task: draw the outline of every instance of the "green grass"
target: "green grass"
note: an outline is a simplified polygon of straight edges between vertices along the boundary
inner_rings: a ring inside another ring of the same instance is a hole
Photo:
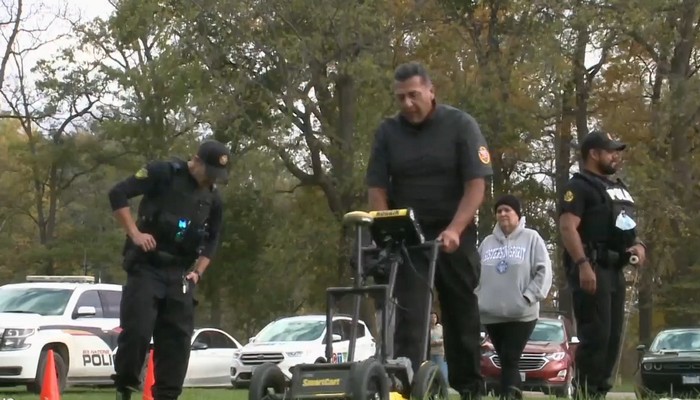
[[[219,388],[205,389],[201,389],[185,388],[179,400],[247,400],[248,396],[248,391],[239,389],[223,389]],[[115,397],[114,389],[96,389],[76,387],[71,387],[65,391],[61,399],[66,400],[113,400]],[[15,388],[0,388],[0,400],[33,400],[40,399],[38,395],[31,394],[26,391],[24,387],[17,387]],[[615,388],[613,392],[629,392],[633,389],[628,385],[622,385]],[[544,399],[549,397],[541,394],[532,396],[528,393],[525,398],[539,398]],[[141,400],[142,396],[141,393],[134,393],[131,400]],[[458,395],[450,396],[450,400],[459,400]],[[625,396],[624,399],[628,398],[633,399],[635,395],[631,394],[629,396]]]
[[[221,389],[219,388],[205,389],[195,389],[185,388],[178,400],[247,400],[248,390]],[[73,387],[66,390],[61,397],[61,400],[115,400],[115,393],[114,389],[93,389],[89,388]],[[0,400],[35,400],[39,399],[39,395],[31,394],[21,387],[15,388],[0,388]],[[141,400],[143,394],[135,392],[132,396],[132,400]]]

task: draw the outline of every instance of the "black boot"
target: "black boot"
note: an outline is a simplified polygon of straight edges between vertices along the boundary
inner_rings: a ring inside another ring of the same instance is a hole
[[[132,392],[136,392],[139,391],[135,388],[126,386],[128,387],[118,388],[117,389],[116,396],[116,400],[131,400],[131,396]]]
[[[518,388],[514,386],[511,386],[506,389],[501,391],[500,396],[499,394],[499,399],[504,400],[522,400],[523,398],[522,391]]]
[[[482,398],[482,394],[478,391],[473,391],[475,392],[469,391],[462,391],[460,394],[460,400],[481,400]]]

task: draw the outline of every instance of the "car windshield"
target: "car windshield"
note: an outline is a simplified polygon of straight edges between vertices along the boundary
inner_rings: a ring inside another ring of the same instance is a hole
[[[65,309],[73,291],[72,289],[34,288],[19,288],[5,287],[0,289],[0,312],[9,313],[33,313],[45,316],[51,316],[62,315]]]
[[[700,351],[700,331],[667,331],[659,333],[659,334],[652,344],[650,350],[655,351]]]
[[[303,320],[297,320],[284,319],[273,322],[263,329],[257,336],[255,342],[281,342],[310,341],[317,340],[322,336],[325,329],[325,321]]]
[[[564,326],[560,323],[556,322],[542,321],[538,321],[528,341],[555,342],[561,343],[565,341]]]

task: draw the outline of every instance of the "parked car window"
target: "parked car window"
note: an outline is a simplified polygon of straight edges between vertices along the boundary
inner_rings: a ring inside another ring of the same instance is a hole
[[[73,311],[73,315],[76,316],[79,308],[85,306],[90,306],[94,307],[96,311],[95,318],[103,318],[103,313],[102,304],[99,296],[97,290],[89,290],[82,293],[79,298]]]
[[[538,321],[529,339],[531,341],[554,342],[565,342],[565,337],[564,328],[561,323],[554,322]]]
[[[105,318],[119,318],[120,312],[121,292],[114,290],[100,290],[99,292],[103,307],[104,315]]]
[[[344,324],[345,321],[341,320],[336,320],[332,322],[333,334],[336,334],[341,336],[341,340],[348,340],[348,335],[349,331],[347,332],[346,332]]]
[[[225,335],[219,332],[215,331],[207,331],[208,338],[209,342],[207,343],[210,348],[222,349],[227,348],[238,348],[233,341]]]
[[[349,341],[352,331],[352,320],[342,320],[343,330],[344,333],[343,337],[348,339]],[[365,332],[364,325],[358,322],[357,327],[357,338],[361,338],[361,337],[365,336]]]
[[[696,351],[700,350],[700,331],[669,331],[660,333],[651,347],[652,351],[665,350],[692,351]]]
[[[63,314],[74,290],[68,289],[34,288],[0,288],[0,312],[13,313],[35,313],[44,316],[55,316]]]
[[[294,320],[282,319],[271,323],[262,330],[256,337],[256,342],[283,342],[306,341],[313,341],[321,338],[325,327],[325,321],[309,320]]]

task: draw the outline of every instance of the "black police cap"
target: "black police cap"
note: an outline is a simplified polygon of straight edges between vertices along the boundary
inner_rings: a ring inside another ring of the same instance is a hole
[[[215,140],[207,140],[200,145],[197,154],[198,158],[204,162],[205,166],[205,170],[208,177],[216,182],[225,183],[228,181],[229,166],[231,155],[227,146],[222,143]]]
[[[600,130],[594,130],[587,134],[583,139],[580,146],[581,154],[585,157],[589,151],[595,149],[615,151],[621,151],[626,148],[626,144],[622,142],[615,140],[610,134]]]

